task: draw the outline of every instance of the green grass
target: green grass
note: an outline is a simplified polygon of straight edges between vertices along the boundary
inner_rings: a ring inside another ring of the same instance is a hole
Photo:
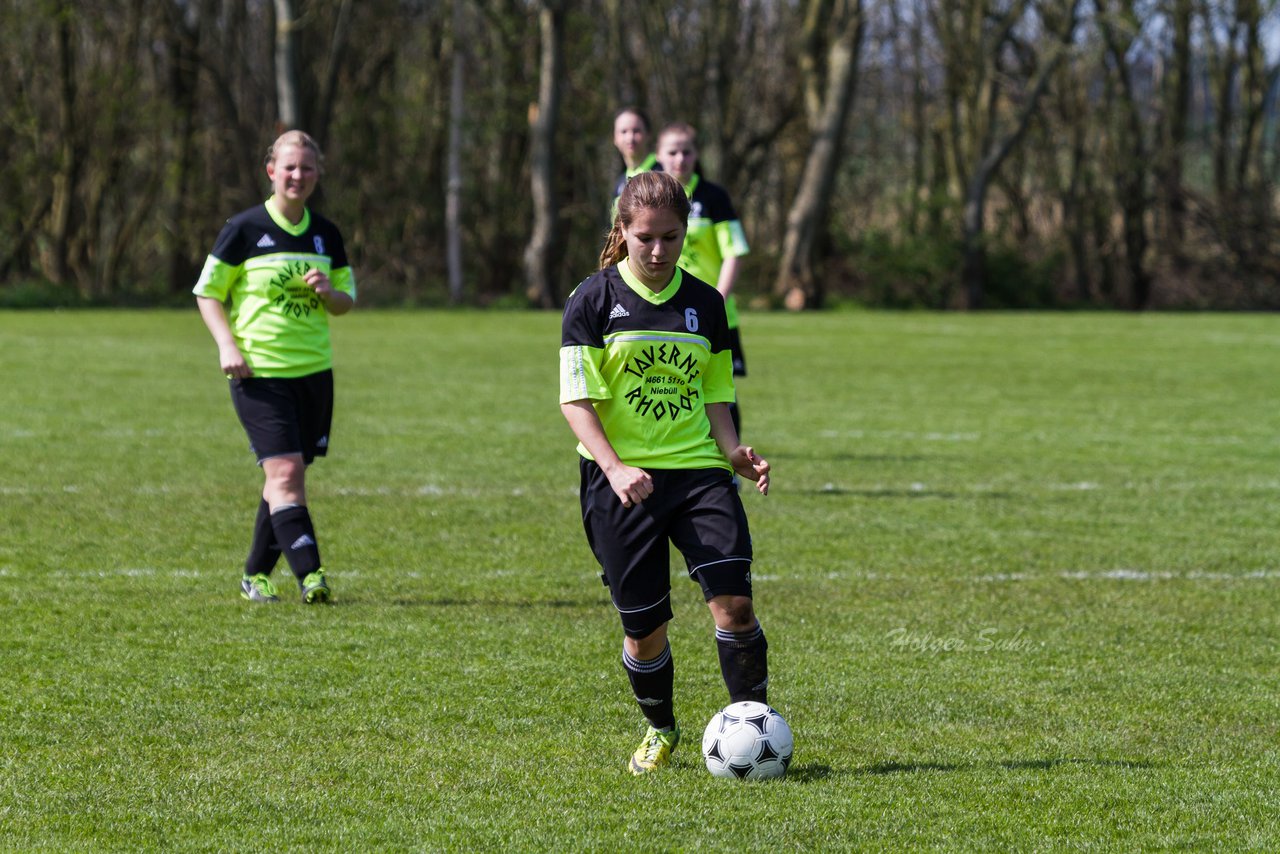
[[[249,606],[236,589],[260,482],[215,365],[216,352],[194,311],[0,313],[0,825],[0,850],[669,850],[1275,848],[1280,570],[1280,341],[1274,316],[824,314],[820,316],[747,315],[743,328],[753,373],[740,388],[747,436],[776,467],[771,496],[745,495],[756,544],[756,602],[771,643],[772,701],[796,731],[796,759],[785,781],[749,785],[710,778],[696,749],[703,723],[725,702],[706,607],[677,569],[672,643],[677,665],[677,710],[688,737],[669,772],[633,780],[623,766],[643,730],[620,665],[620,630],[580,530],[573,440],[556,407],[558,316],[526,313],[357,313],[335,322],[339,399],[330,457],[314,467],[308,490],[337,604],[305,609],[292,596],[275,608]]]

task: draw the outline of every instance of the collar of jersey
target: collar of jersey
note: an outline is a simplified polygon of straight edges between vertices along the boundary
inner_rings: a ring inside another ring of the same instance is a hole
[[[291,235],[296,236],[304,234],[310,226],[310,213],[309,208],[304,207],[304,214],[299,223],[295,225],[277,211],[276,207],[272,203],[275,197],[273,194],[264,204],[269,215],[278,226]]]
[[[684,187],[687,197],[691,198],[700,182],[700,176],[696,171],[692,176],[689,181]]]
[[[623,259],[617,264],[617,268],[625,283],[642,298],[655,305],[661,305],[671,298],[679,289],[682,282],[683,271],[677,266],[671,281],[661,292],[654,292],[648,287],[630,270],[629,257]]]
[[[643,161],[634,168],[626,170],[626,177],[631,178],[643,172],[650,171],[654,169],[657,161],[656,154],[650,153]]]

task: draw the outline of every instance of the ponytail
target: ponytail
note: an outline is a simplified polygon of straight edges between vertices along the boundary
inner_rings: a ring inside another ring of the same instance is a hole
[[[626,242],[622,232],[621,217],[616,215],[611,228],[606,238],[605,244],[599,258],[599,269],[604,269],[620,262],[628,253]]]
[[[629,254],[622,228],[628,228],[638,210],[669,210],[675,213],[686,228],[690,209],[690,203],[683,186],[671,175],[661,172],[643,172],[628,180],[617,202],[617,212],[599,259],[601,269],[618,263]]]

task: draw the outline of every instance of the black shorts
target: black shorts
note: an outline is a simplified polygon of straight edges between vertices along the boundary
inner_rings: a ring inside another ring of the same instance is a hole
[[[733,376],[747,376],[747,371],[745,357],[742,347],[741,338],[738,326],[728,330],[733,372]]]
[[[653,495],[629,509],[623,506],[600,467],[593,461],[582,459],[580,497],[585,531],[592,551],[603,568],[602,576],[628,636],[644,638],[671,619],[669,542],[683,554],[689,578],[700,583],[706,601],[717,595],[751,595],[752,546],[746,515],[728,469],[647,470],[654,481]]]
[[[308,465],[316,457],[326,455],[332,416],[334,392],[332,369],[296,378],[265,378],[253,377],[229,380],[233,405],[249,439],[251,449],[260,465],[264,459],[292,454],[301,454]]]

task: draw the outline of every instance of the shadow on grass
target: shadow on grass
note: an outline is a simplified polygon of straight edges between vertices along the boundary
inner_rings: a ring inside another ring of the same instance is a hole
[[[1064,766],[1074,766],[1100,768],[1149,769],[1160,767],[1160,763],[1154,763],[1147,760],[1112,760],[1069,758],[958,763],[937,763],[929,762],[909,763],[889,762],[876,764],[857,769],[854,773],[865,775],[907,774],[933,771],[948,772],[998,768],[1009,770],[1050,770]]]
[[[913,455],[879,454],[836,453],[828,454],[812,454],[789,452],[774,452],[769,454],[768,459],[837,462],[879,463],[914,463],[935,461],[941,459],[952,459],[950,455]]]
[[[948,500],[976,499],[1007,500],[1015,497],[1013,493],[1003,492],[959,492],[932,490],[894,489],[849,489],[838,487],[825,487],[817,489],[799,490],[804,494],[819,496],[850,496],[875,499],[917,499],[928,498]]]
[[[457,608],[540,609],[560,610],[587,609],[599,609],[601,605],[599,598],[533,600],[525,599],[514,599],[506,600],[494,597],[458,597],[414,598],[402,597],[393,601],[395,605],[404,607]]]
[[[824,780],[833,775],[833,769],[827,764],[816,764],[794,765],[788,769],[785,779],[790,782],[801,783],[812,783]]]

